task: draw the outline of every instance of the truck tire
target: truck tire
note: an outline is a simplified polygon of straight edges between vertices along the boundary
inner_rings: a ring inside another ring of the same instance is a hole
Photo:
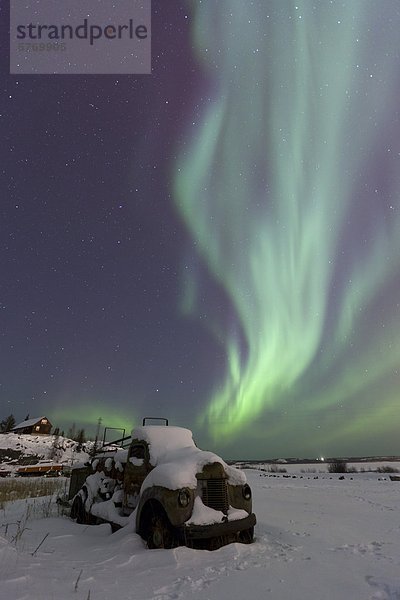
[[[85,503],[88,495],[86,489],[82,488],[81,492],[76,495],[73,501],[70,515],[72,519],[76,519],[78,524],[95,524],[97,519],[85,510]]]
[[[83,524],[86,523],[85,518],[86,512],[85,510],[83,501],[80,495],[78,495],[74,498],[71,509],[71,513],[70,515],[72,519],[76,519],[77,523]]]
[[[147,544],[149,549],[169,549],[176,546],[172,527],[169,522],[167,516],[160,511],[155,513],[151,518],[147,530]]]

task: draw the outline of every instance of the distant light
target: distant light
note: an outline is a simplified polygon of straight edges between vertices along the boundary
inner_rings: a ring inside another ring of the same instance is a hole
[[[320,457],[320,461],[323,462],[324,462],[325,458],[324,460],[324,457]]]

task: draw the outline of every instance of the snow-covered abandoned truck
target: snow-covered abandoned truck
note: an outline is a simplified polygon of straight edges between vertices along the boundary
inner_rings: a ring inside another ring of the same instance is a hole
[[[212,549],[235,541],[252,543],[256,518],[252,511],[252,495],[244,473],[238,469],[228,465],[216,454],[200,450],[193,441],[192,432],[185,428],[155,425],[144,425],[133,429],[129,449],[98,454],[89,464],[72,470],[69,495],[71,505],[71,517],[82,523],[110,522],[114,528],[118,528],[134,521],[137,533],[147,542],[149,548],[170,548],[179,545]]]

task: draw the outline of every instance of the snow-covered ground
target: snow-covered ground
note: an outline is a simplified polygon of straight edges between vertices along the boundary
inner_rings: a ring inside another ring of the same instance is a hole
[[[44,460],[50,463],[59,463],[68,466],[72,466],[78,462],[85,462],[89,457],[89,452],[93,446],[93,442],[87,442],[83,444],[82,451],[78,452],[77,449],[79,446],[78,442],[72,440],[61,436],[47,435],[23,435],[12,433],[0,434],[0,451],[2,455],[0,470],[9,470],[13,472],[17,470],[19,466],[15,453],[20,453],[22,457],[32,457],[37,456],[39,460]]]
[[[245,599],[304,600],[392,600],[400,598],[400,482],[390,481],[389,476],[372,473],[347,475],[341,480],[338,475],[297,473],[297,477],[269,476],[264,472],[248,469],[246,473],[254,494],[254,509],[258,519],[255,542],[251,545],[232,544],[213,552],[190,549],[183,547],[172,550],[148,550],[141,539],[128,526],[111,535],[109,525],[91,526],[79,525],[64,516],[57,516],[56,506],[52,504],[54,517],[40,518],[40,502],[36,499],[33,513],[26,523],[23,516],[32,501],[19,501],[7,504],[0,512],[1,528],[0,551],[0,597],[16,600],[63,600],[67,599],[96,600],[177,600],[241,600]],[[48,500],[43,500],[45,513],[49,514],[50,506]]]

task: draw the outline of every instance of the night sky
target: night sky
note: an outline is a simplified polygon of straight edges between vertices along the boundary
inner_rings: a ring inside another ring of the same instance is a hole
[[[397,0],[312,1],[308,0],[207,0],[203,1],[152,0],[152,75],[30,76],[8,75],[8,11],[1,3],[1,59],[0,374],[1,419],[13,412],[17,421],[45,414],[55,426],[67,429],[73,423],[93,433],[99,416],[104,426],[130,428],[145,416],[169,417],[171,423],[191,428],[199,445],[230,458],[302,457],[399,454],[400,282],[400,63],[399,48],[400,10]]]

